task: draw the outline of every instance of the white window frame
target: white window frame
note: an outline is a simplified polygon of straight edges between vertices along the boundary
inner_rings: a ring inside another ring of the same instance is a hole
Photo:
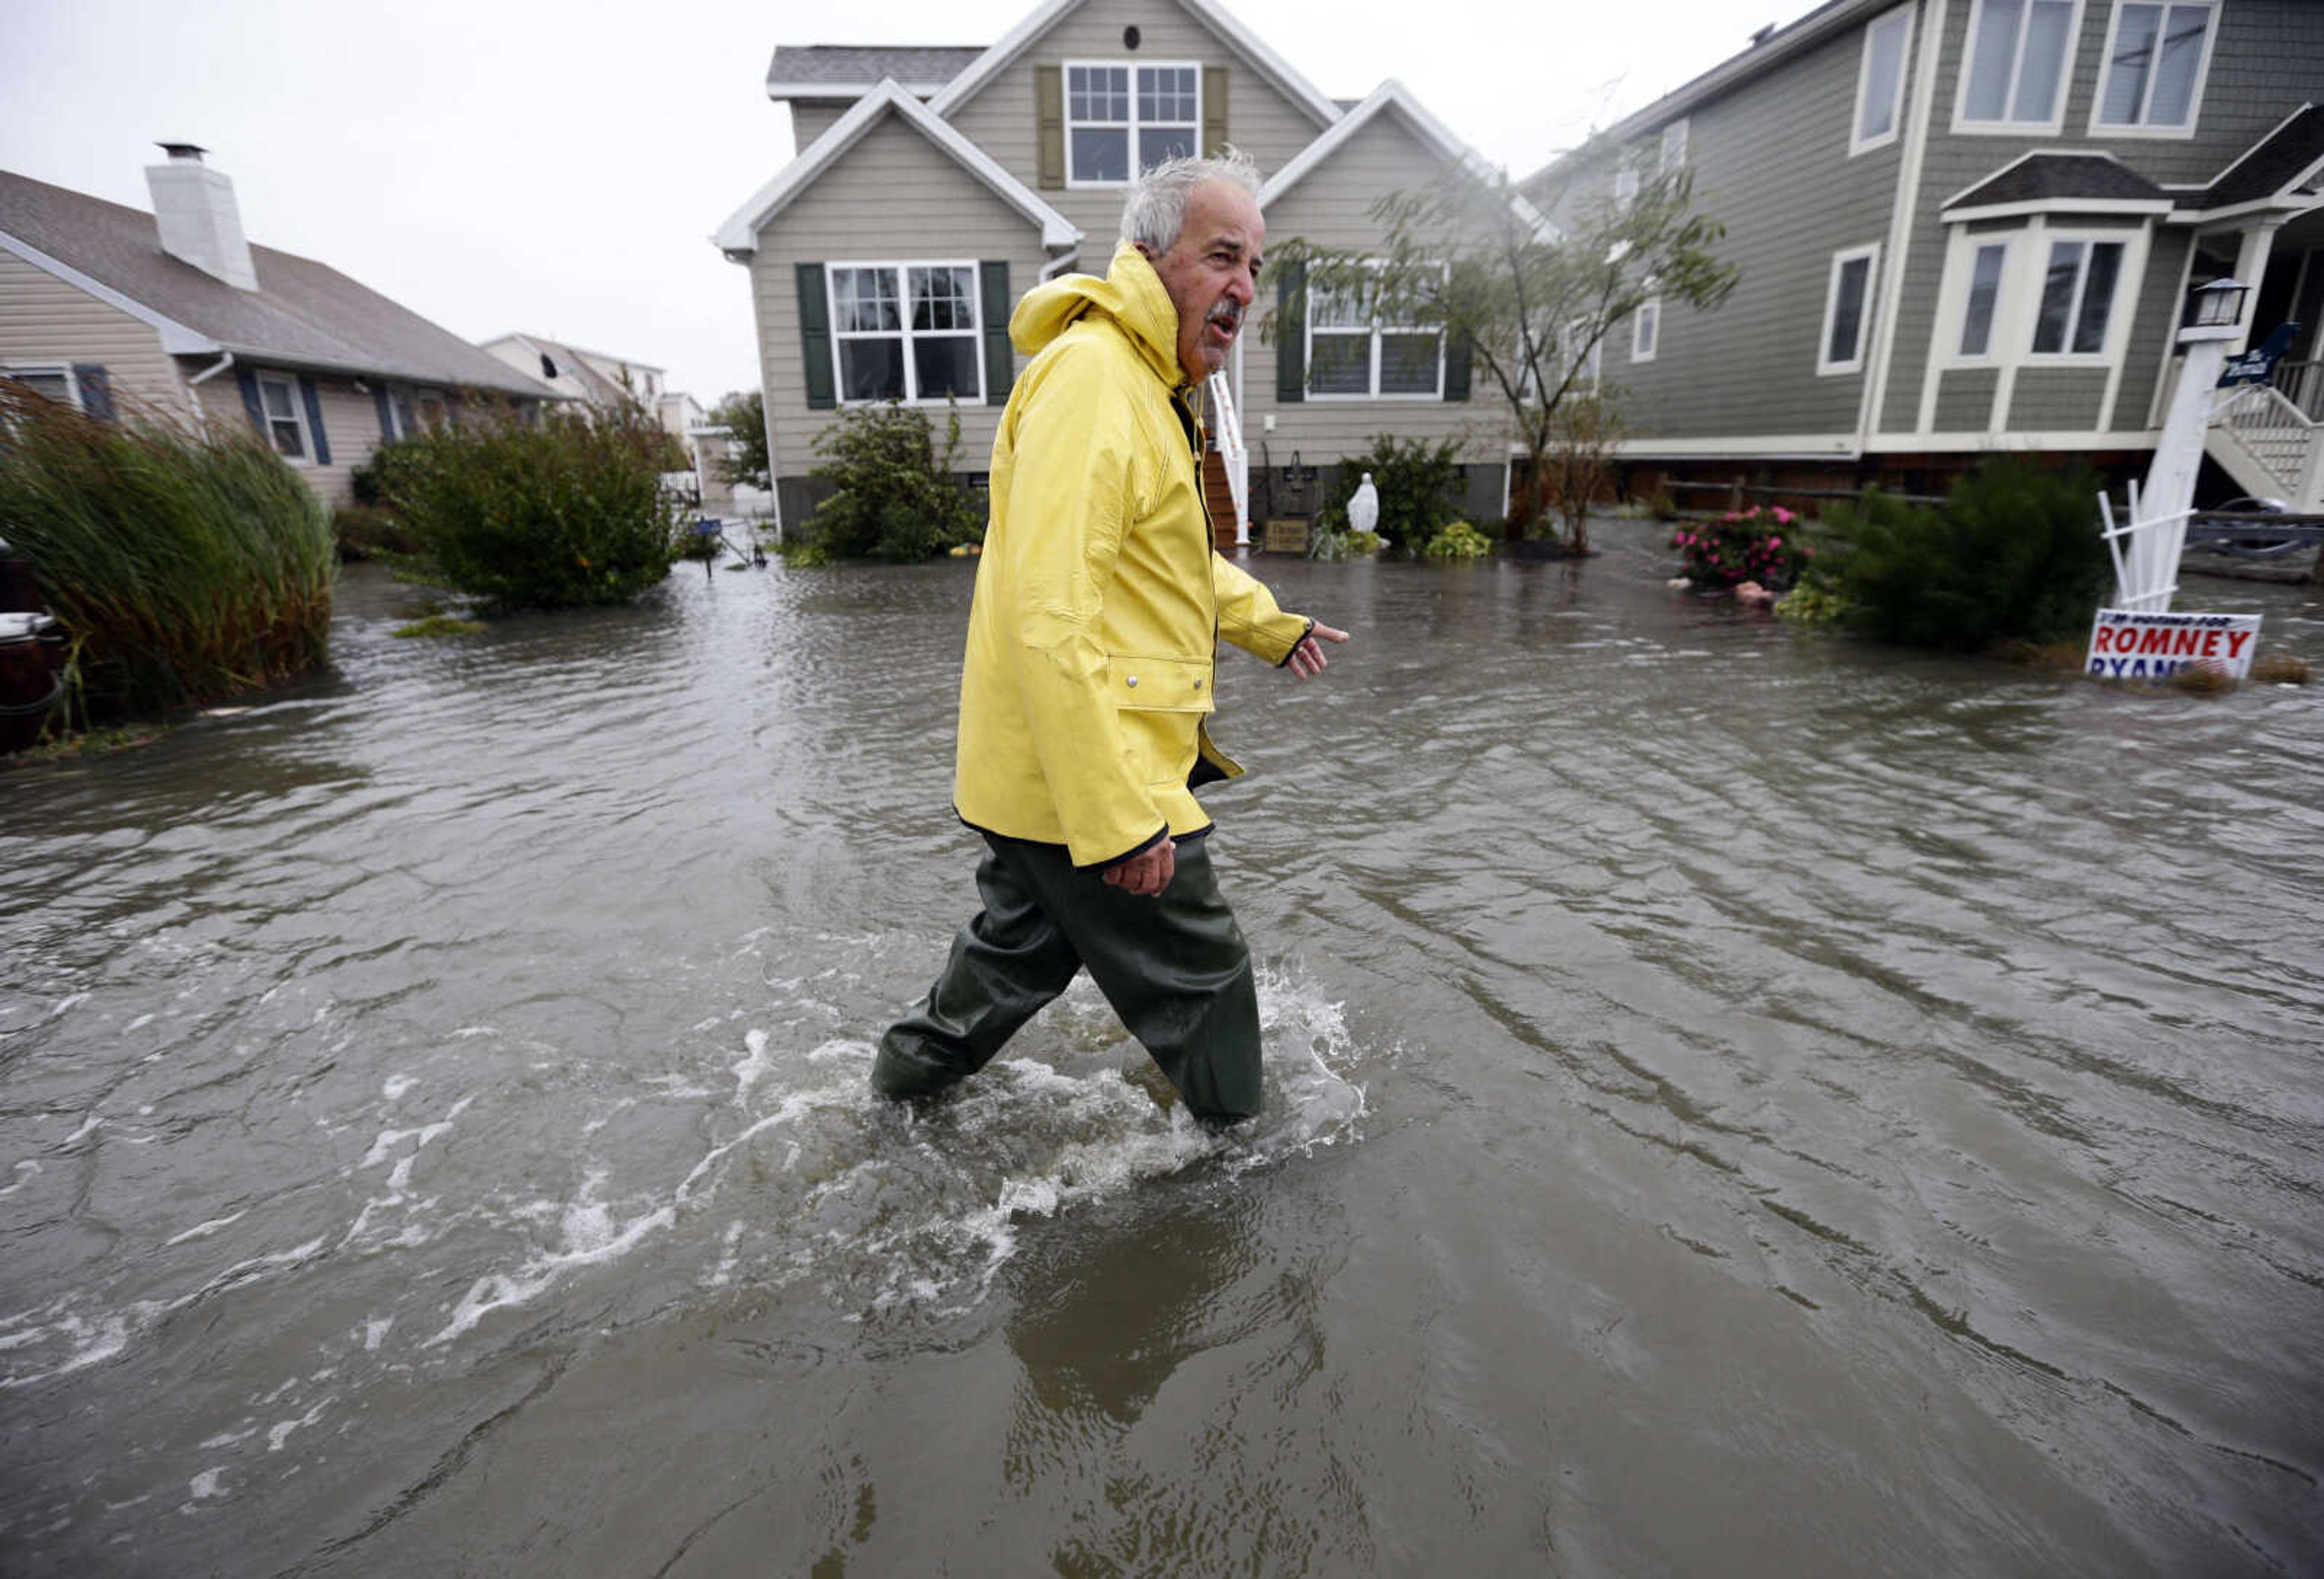
[[[2034,272],[2026,299],[2021,356],[2025,365],[2043,366],[2096,366],[2112,364],[2119,356],[2130,313],[2124,309],[2126,292],[2132,288],[2140,265],[2139,233],[2134,231],[2046,228],[2038,233]],[[2052,252],[2060,245],[2077,244],[2084,247],[2067,310],[2064,348],[2046,352],[2034,349],[2034,337],[2040,330],[2040,303],[2046,287]],[[2076,351],[2071,348],[2074,332],[2085,306],[2092,245],[2111,244],[2121,251],[2099,347],[2094,351]]]
[[[2224,9],[2224,0],[2159,0],[2166,26],[2172,9],[2205,9],[2209,17],[2195,71],[2185,124],[2158,126],[2143,119],[2133,122],[2107,122],[2101,119],[2116,66],[2115,52],[2127,0],[2117,0],[2112,11],[2101,57],[2098,85],[2090,110],[2089,133],[2123,138],[2187,140],[2194,137],[2200,116],[2208,76]],[[2151,73],[2146,90],[2146,102],[2151,105],[2155,80]]]
[[[1941,360],[1945,366],[1979,367],[1995,365],[2006,361],[2020,315],[2015,311],[2013,267],[2021,253],[2015,241],[2027,232],[1964,235],[1960,247],[1958,282],[1940,316],[1944,350]],[[1991,316],[1987,323],[1985,347],[1971,353],[1963,345],[1973,300],[1978,258],[1988,249],[2001,253]]]
[[[0,377],[22,380],[31,377],[61,376],[65,382],[66,403],[77,411],[85,411],[79,382],[70,364],[55,362],[23,362],[0,365]]]
[[[1351,338],[1360,333],[1368,336],[1368,392],[1319,392],[1313,387],[1314,347],[1318,329],[1313,310],[1303,312],[1303,362],[1309,382],[1305,399],[1316,402],[1442,402],[1443,396],[1448,337],[1443,327],[1423,323],[1391,323],[1381,320],[1376,305],[1367,328],[1351,326],[1326,326],[1320,331],[1330,337]],[[1434,392],[1383,392],[1380,387],[1381,340],[1384,335],[1416,335],[1433,333],[1437,337],[1436,375]],[[1386,265],[1383,260],[1362,259],[1363,268],[1375,272]]]
[[[1633,364],[1652,362],[1657,357],[1659,343],[1659,324],[1662,304],[1658,296],[1643,301],[1633,314],[1630,360]]]
[[[885,398],[853,399],[847,396],[842,342],[894,339],[900,345],[905,393],[896,403],[917,407],[942,407],[948,404],[978,405],[984,403],[986,370],[984,362],[982,274],[977,260],[954,258],[893,259],[828,262],[825,266],[825,285],[835,402],[840,409],[892,403]],[[918,331],[929,338],[970,338],[974,348],[975,392],[923,397],[918,394],[917,368],[913,352],[912,304],[909,291],[910,271],[914,269],[965,269],[969,276],[968,301],[973,326],[968,330]],[[835,272],[841,271],[894,270],[898,284],[899,327],[896,330],[849,331],[841,329],[835,293]]]
[[[1817,345],[1817,372],[1820,376],[1858,374],[1863,370],[1874,327],[1875,309],[1878,299],[1880,244],[1873,243],[1833,254],[1828,274],[1826,297]],[[1852,355],[1847,359],[1834,361],[1829,356],[1840,300],[1841,282],[1848,266],[1860,260],[1868,263]]]
[[[1140,69],[1185,70],[1193,73],[1194,108],[1192,124],[1195,153],[1200,154],[1204,132],[1204,71],[1198,60],[1074,59],[1062,62],[1060,86],[1065,183],[1068,189],[1124,189],[1135,182],[1146,163],[1141,160],[1140,144],[1144,128],[1138,113],[1138,72]],[[1128,120],[1076,120],[1073,115],[1073,72],[1077,69],[1121,69],[1128,74]],[[1073,133],[1077,126],[1097,128],[1120,127],[1126,129],[1130,174],[1123,180],[1082,179],[1074,171]],[[1172,120],[1155,124],[1176,128],[1188,123]]]
[[[1901,134],[1906,84],[1910,69],[1914,18],[1912,6],[1905,4],[1875,19],[1866,28],[1850,125],[1849,157],[1854,157],[1894,143]],[[1892,35],[1901,35],[1897,44],[1895,86],[1886,107],[1888,124],[1886,131],[1867,137],[1864,131],[1866,114],[1871,104],[1873,64],[1883,41]]]
[[[1628,150],[1618,156],[1613,188],[1614,201],[1618,207],[1626,207],[1636,199],[1641,185],[1640,174],[1637,162]]]
[[[1662,129],[1656,151],[1657,159],[1656,172],[1658,176],[1687,162],[1691,145],[1691,132],[1689,120],[1683,116],[1668,124]]]
[[[2062,129],[2072,88],[2086,0],[2071,0],[2065,32],[2066,46],[2061,62],[2051,117],[2041,121],[2011,119],[2008,113],[2020,88],[2029,24],[2036,0],[2025,0],[2003,97],[2002,119],[1971,119],[1969,109],[1977,42],[1988,14],[1990,0],[1974,0],[1964,38],[1951,131],[1956,134],[2022,136],[2059,134]]]
[[[261,371],[254,373],[254,385],[257,392],[263,427],[263,435],[270,448],[290,465],[303,467],[315,465],[316,446],[308,420],[300,383],[295,375]],[[301,448],[300,455],[283,454],[273,432],[273,424],[280,420],[266,406],[266,392],[271,386],[285,392],[292,422],[297,429]]]

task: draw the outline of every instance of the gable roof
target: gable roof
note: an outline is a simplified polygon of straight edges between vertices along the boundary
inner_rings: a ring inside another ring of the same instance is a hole
[[[171,356],[233,354],[270,364],[460,387],[475,387],[540,400],[549,392],[474,345],[319,262],[254,244],[251,248],[259,289],[242,291],[161,250],[156,220],[151,213],[0,171],[0,246],[153,326]]]
[[[1330,127],[1340,116],[1340,107],[1213,0],[1176,0],[1263,78],[1311,117],[1318,127]],[[947,117],[1084,0],[1047,0],[955,76],[928,103],[938,115]]]
[[[1433,116],[1400,82],[1389,78],[1305,147],[1263,185],[1258,198],[1262,211],[1331,158],[1367,125],[1391,110],[1396,113],[1422,143],[1438,157],[1488,182],[1501,180],[1502,172]],[[1526,199],[1512,194],[1511,203],[1521,218],[1538,231],[1554,232],[1554,227]]]
[[[894,80],[880,82],[723,224],[712,239],[732,258],[755,252],[758,235],[776,216],[889,114],[897,115],[1040,228],[1043,245],[1056,250],[1077,246],[1084,232]]]
[[[489,354],[495,354],[493,347],[503,345],[518,346],[529,357],[544,359],[558,371],[553,375],[543,373],[540,380],[559,394],[579,399],[595,405],[616,405],[630,392],[600,372],[576,347],[540,337],[512,333],[481,343]]]
[[[2171,211],[2171,199],[2158,184],[2124,165],[2110,153],[2096,151],[2043,151],[2026,153],[1942,204],[1941,216],[1950,222],[2060,209],[2088,213],[2163,214]]]
[[[985,53],[983,46],[777,46],[765,81],[770,99],[836,100],[855,98],[890,78],[923,99],[937,91]]]
[[[2291,203],[2317,193],[2319,175],[2324,175],[2324,108],[2312,102],[2304,104],[2229,165],[2205,188],[2181,199],[2182,204],[2207,212],[2253,204]]]

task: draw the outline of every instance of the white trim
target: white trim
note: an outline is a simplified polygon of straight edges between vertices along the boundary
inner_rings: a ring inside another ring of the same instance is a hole
[[[2124,430],[1971,431],[1928,434],[1889,433],[1859,447],[1852,434],[1770,435],[1690,439],[1633,438],[1621,441],[1616,451],[1627,457],[1678,459],[1745,457],[1772,460],[1853,458],[1876,454],[2013,452],[2054,450],[2084,451],[2152,448],[2157,439],[2156,429]]]
[[[844,343],[890,339],[899,346],[904,392],[893,402],[906,406],[982,405],[986,396],[981,272],[977,260],[953,258],[873,259],[826,261],[823,272],[836,409],[890,403],[890,397],[848,398],[841,350]],[[893,330],[842,330],[836,303],[833,275],[839,271],[893,271],[899,327]],[[912,327],[913,306],[909,290],[909,270],[945,269],[965,271],[968,278],[967,299],[973,320],[971,328],[917,331]],[[918,337],[971,341],[976,374],[975,392],[931,396],[919,395],[912,343]]]
[[[2110,123],[2101,121],[2109,80],[2115,68],[2115,49],[2125,14],[2131,0],[2117,0],[2112,9],[2099,61],[2099,69],[2088,122],[2088,134],[2163,140],[2190,140],[2197,134],[2209,69],[2225,10],[2223,0],[2153,0],[2162,10],[2165,25],[2173,6],[2202,6],[2209,16],[2197,63],[2185,124],[2159,126],[2148,122]],[[2151,103],[2154,82],[2152,73],[2147,85],[2147,99]]]
[[[2058,215],[2086,216],[2112,215],[2141,219],[2169,215],[2173,211],[2168,200],[2052,197],[1974,208],[1944,210],[1941,217],[1946,225],[1960,225],[1980,221]]]
[[[150,326],[160,333],[162,351],[172,356],[216,355],[225,348],[218,343],[105,284],[5,232],[0,230],[0,250],[5,250],[35,267]]]
[[[2011,272],[2019,251],[2009,234],[1973,235],[1957,231],[1950,243],[1936,321],[1939,338],[1935,360],[1947,370],[1995,367],[2006,359],[2004,349],[2011,344],[2017,314],[2013,310],[2023,296],[2011,291]],[[1989,250],[2001,253],[1983,349],[1973,353],[1963,348],[1979,259]]]
[[[1663,306],[1659,297],[1651,297],[1642,302],[1633,314],[1630,360],[1632,364],[1650,363],[1657,358],[1659,346],[1659,329]]]
[[[765,86],[770,101],[848,105],[877,87],[876,81],[779,81],[770,79]],[[899,87],[924,100],[943,89],[949,78],[899,82]]]
[[[283,459],[293,466],[309,467],[318,464],[315,440],[308,421],[302,383],[297,375],[268,371],[254,371],[253,377],[259,402],[263,439]],[[302,451],[295,456],[283,454],[273,434],[273,424],[281,419],[267,409],[265,395],[270,386],[285,390],[293,424],[297,429]]]
[[[1833,253],[1829,268],[1826,297],[1816,348],[1818,376],[1858,374],[1864,369],[1873,335],[1871,319],[1879,299],[1881,244],[1877,242]],[[1847,268],[1858,260],[1866,261],[1868,265],[1851,356],[1837,361],[1831,359],[1830,352],[1840,297],[1841,280]]]
[[[1918,63],[1912,92],[1910,120],[1895,186],[1888,231],[1888,255],[1893,263],[1882,289],[1872,363],[1859,392],[1857,433],[1859,448],[1879,429],[1889,402],[1904,287],[1914,256],[1913,241],[1936,111],[1936,83],[1947,23],[1948,0],[1929,0],[1918,29]],[[1933,373],[1924,354],[1923,399],[1927,400]]]
[[[1314,388],[1314,344],[1319,330],[1314,309],[1314,287],[1311,279],[1305,309],[1301,314],[1303,328],[1303,366],[1305,374],[1305,400],[1315,403],[1428,403],[1443,402],[1448,338],[1441,326],[1417,323],[1382,323],[1375,311],[1366,325],[1321,326],[1321,334],[1346,340],[1363,335],[1367,343],[1367,389],[1362,392],[1323,392]],[[1416,336],[1431,333],[1437,338],[1434,388],[1428,392],[1385,391],[1380,388],[1382,337],[1387,335]],[[1384,266],[1384,260],[1361,260],[1367,268],[1376,270]]]
[[[1339,106],[1213,0],[1177,0],[1177,4],[1208,28],[1313,120],[1319,129],[1331,127],[1340,117]],[[927,102],[931,113],[947,118],[1080,4],[1084,0],[1047,0],[953,78]]]
[[[1889,145],[1900,137],[1904,126],[1905,89],[1911,74],[1914,13],[1910,4],[1900,5],[1867,24],[1859,61],[1858,78],[1849,125],[1849,155],[1852,157]],[[1888,109],[1887,130],[1868,138],[1862,134],[1876,43],[1885,32],[1902,33],[1895,66],[1895,86]]]
[[[2028,271],[2033,277],[2024,282],[2021,300],[2025,309],[2024,346],[2010,358],[2033,367],[2094,366],[2119,360],[2133,314],[2123,311],[2126,294],[2135,304],[2135,282],[2143,268],[2143,248],[2137,246],[2138,234],[2119,231],[2045,228],[2038,234],[2043,244]],[[2034,347],[2033,337],[2040,332],[2040,313],[2055,251],[2063,245],[2083,247],[2068,304],[2061,349],[2042,352]],[[2093,247],[2107,245],[2120,248],[2119,261],[2108,299],[2099,349],[2078,352],[2070,348],[2084,312]]]
[[[1262,211],[1289,191],[1346,143],[1363,125],[1392,107],[1427,147],[1448,163],[1456,164],[1480,180],[1498,180],[1501,172],[1430,114],[1399,81],[1389,78],[1279,169],[1262,187],[1258,199]],[[1526,199],[1512,195],[1512,208],[1536,234],[1550,239],[1558,235],[1557,228]]]
[[[1065,188],[1075,190],[1125,190],[1153,162],[1144,158],[1141,145],[1145,125],[1139,114],[1137,72],[1143,70],[1190,72],[1194,81],[1194,108],[1190,121],[1157,121],[1157,126],[1186,127],[1192,134],[1194,152],[1201,154],[1204,134],[1204,64],[1194,60],[1149,60],[1128,56],[1120,58],[1064,60],[1059,64]],[[1076,123],[1072,114],[1073,72],[1076,71],[1122,71],[1128,117],[1121,122],[1086,120]],[[1119,128],[1124,133],[1128,175],[1117,180],[1076,177],[1074,168],[1073,134],[1076,125],[1100,129]]]
[[[0,377],[22,381],[33,377],[60,376],[64,383],[66,402],[75,411],[84,411],[79,383],[71,363],[42,360],[0,363]]]
[[[1076,247],[1084,232],[890,78],[860,100],[739,208],[720,227],[712,239],[730,256],[738,260],[756,251],[760,232],[887,115],[893,112],[1039,228],[1045,248]]]
[[[1978,31],[1991,0],[1973,0],[1960,57],[1951,131],[1956,135],[2055,136],[2061,132],[2073,82],[2083,18],[2084,0],[2025,0],[2005,88],[2003,117],[1990,120],[1969,120],[1968,108]],[[2069,3],[2070,10],[2064,32],[2065,48],[2054,89],[2053,113],[2042,122],[2009,119],[2009,105],[2017,97],[2026,42],[2025,27],[2032,18],[2035,4]]]

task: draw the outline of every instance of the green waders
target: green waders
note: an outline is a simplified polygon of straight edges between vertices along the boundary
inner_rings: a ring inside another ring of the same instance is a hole
[[[1262,1079],[1256,992],[1249,949],[1214,879],[1204,838],[1177,844],[1174,880],[1160,896],[1139,897],[1105,883],[1098,872],[1075,870],[1062,847],[991,839],[975,877],[984,909],[957,935],[945,966],[920,1009],[885,1032],[872,1075],[875,1090],[892,1097],[929,1095],[956,1085],[988,1063],[1014,1032],[1065,988],[1083,965],[1197,1118],[1225,1122],[1256,1116],[1261,1105]]]

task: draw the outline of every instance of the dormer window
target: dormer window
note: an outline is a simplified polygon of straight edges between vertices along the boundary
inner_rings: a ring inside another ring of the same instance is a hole
[[[1173,157],[1193,156],[1200,150],[1200,67],[1196,64],[1068,63],[1065,68],[1065,134],[1069,187],[1125,185],[1134,175]]]

